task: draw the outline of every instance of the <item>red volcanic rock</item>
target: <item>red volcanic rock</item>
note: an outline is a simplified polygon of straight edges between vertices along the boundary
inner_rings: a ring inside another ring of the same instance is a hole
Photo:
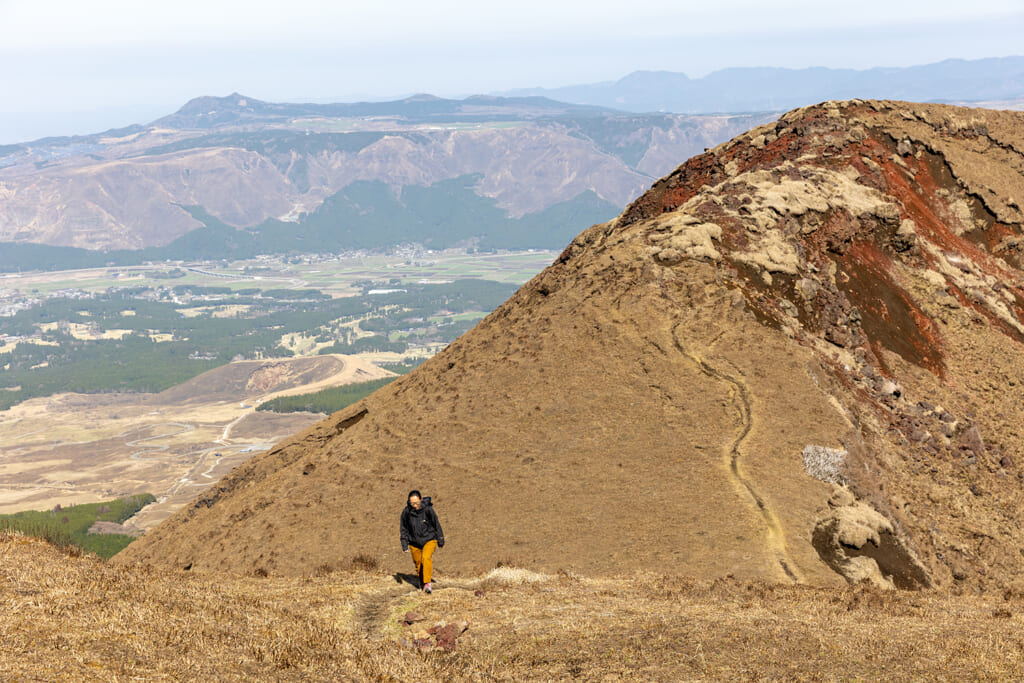
[[[436,626],[427,631],[435,637],[437,647],[445,651],[454,651],[456,647],[456,639],[469,628],[469,623],[463,620]]]
[[[417,612],[413,611],[409,611],[400,619],[400,623],[407,625],[411,625],[421,621],[425,618]]]

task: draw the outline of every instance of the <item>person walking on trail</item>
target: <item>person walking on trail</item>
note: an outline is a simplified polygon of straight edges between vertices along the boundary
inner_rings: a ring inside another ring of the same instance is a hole
[[[422,497],[418,490],[413,490],[408,495],[407,504],[401,514],[400,523],[400,538],[403,552],[410,552],[419,578],[419,587],[427,593],[432,593],[432,556],[435,550],[444,546],[445,542],[443,532],[436,513],[433,508],[430,497]]]

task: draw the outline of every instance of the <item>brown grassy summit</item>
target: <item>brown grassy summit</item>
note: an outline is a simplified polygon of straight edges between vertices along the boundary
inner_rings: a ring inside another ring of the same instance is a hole
[[[634,569],[829,585],[865,579],[880,585],[1003,587],[1016,581],[1024,539],[1020,526],[1024,404],[1019,400],[1024,362],[1024,283],[1020,247],[1024,218],[1024,115],[935,105],[850,101],[800,109],[685,163],[610,223],[584,231],[553,264],[484,321],[417,371],[253,460],[121,554],[119,560],[269,574],[304,574],[361,556],[404,571],[396,527],[406,491],[414,486],[433,496],[450,543],[437,556],[441,572],[474,572],[508,559],[531,568],[608,575]]]

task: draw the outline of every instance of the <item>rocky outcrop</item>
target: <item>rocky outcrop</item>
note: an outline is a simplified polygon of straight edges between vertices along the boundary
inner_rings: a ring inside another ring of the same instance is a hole
[[[465,620],[456,620],[451,622],[441,621],[426,629],[421,628],[412,632],[407,637],[404,632],[397,641],[401,645],[422,651],[436,650],[446,652],[455,652],[458,637],[469,629],[469,622]],[[422,616],[410,612],[399,621],[402,626],[411,626],[417,622],[422,620]]]
[[[829,502],[829,513],[816,522],[812,536],[812,543],[824,562],[852,584],[863,582],[882,588],[918,589],[932,586],[929,574],[903,540],[899,537],[890,520],[869,505],[856,499],[848,489],[839,486]]]

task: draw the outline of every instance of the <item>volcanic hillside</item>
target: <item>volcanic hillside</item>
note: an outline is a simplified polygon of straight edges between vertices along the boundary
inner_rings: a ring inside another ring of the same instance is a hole
[[[606,576],[633,569],[831,585],[860,579],[900,587],[1004,588],[1018,580],[1024,536],[1021,526],[1024,443],[1024,265],[1021,260],[1024,184],[1024,114],[894,102],[848,101],[801,109],[692,159],[656,185],[614,221],[584,231],[554,263],[479,325],[415,372],[255,459],[119,555],[119,561],[274,574],[303,574],[370,558],[391,572],[411,569],[398,544],[397,517],[410,487],[433,496],[449,542],[436,556],[440,574],[478,572],[501,563]]]

